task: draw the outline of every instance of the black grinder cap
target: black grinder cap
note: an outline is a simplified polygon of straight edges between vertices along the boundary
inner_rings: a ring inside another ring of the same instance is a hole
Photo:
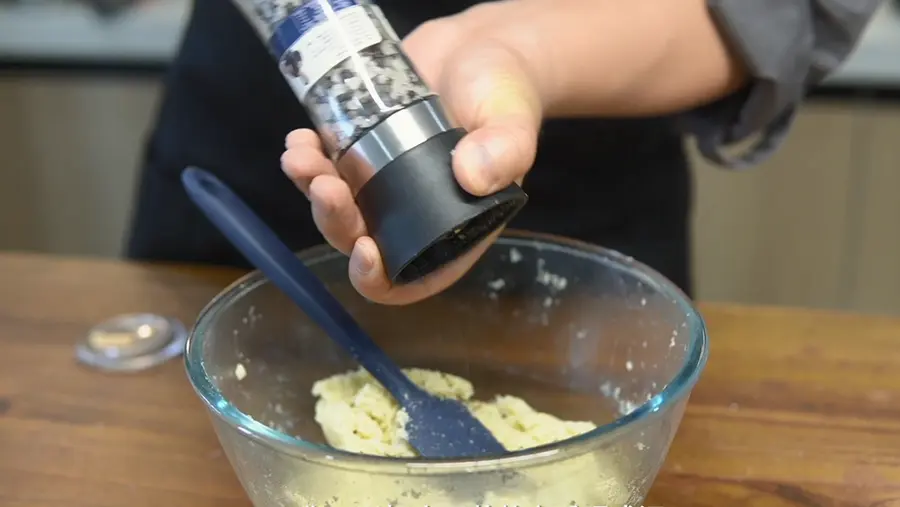
[[[404,284],[418,280],[463,255],[496,230],[506,225],[526,203],[528,198],[524,191],[515,183],[496,193],[481,197],[470,194],[461,187],[454,176],[451,159],[454,148],[466,133],[463,129],[452,129],[436,135],[401,155],[379,170],[359,190],[356,199],[370,235],[379,247],[388,277],[395,283]]]

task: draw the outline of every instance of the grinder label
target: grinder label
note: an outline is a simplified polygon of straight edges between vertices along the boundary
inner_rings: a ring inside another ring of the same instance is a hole
[[[269,49],[278,59],[281,70],[296,93],[303,99],[311,86],[336,66],[355,53],[382,41],[384,37],[367,9],[378,9],[368,2],[356,0],[309,0],[293,10],[278,26],[269,40]]]

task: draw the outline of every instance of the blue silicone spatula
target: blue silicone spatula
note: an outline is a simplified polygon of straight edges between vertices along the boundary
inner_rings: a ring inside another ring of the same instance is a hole
[[[340,345],[394,396],[410,417],[406,428],[410,444],[425,458],[463,458],[502,454],[506,451],[491,433],[459,402],[436,397],[419,388],[402,371],[373,341],[321,282],[250,208],[220,180],[200,168],[187,168],[182,174],[183,185],[192,200],[235,247],[258,269],[287,295],[336,342]]]

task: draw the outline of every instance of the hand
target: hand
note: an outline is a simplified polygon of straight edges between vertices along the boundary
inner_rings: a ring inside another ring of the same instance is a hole
[[[420,26],[403,41],[404,48],[428,85],[441,96],[442,102],[454,122],[470,132],[458,145],[453,158],[453,170],[461,186],[474,195],[485,195],[500,190],[514,181],[520,184],[533,163],[542,115],[542,104],[534,74],[515,44],[527,42],[527,35],[515,35],[510,8],[516,9],[512,2],[494,2],[478,6],[454,16],[431,21]],[[411,284],[394,286],[386,276],[381,256],[372,238],[367,235],[366,226],[349,188],[325,154],[319,137],[312,130],[302,129],[288,134],[282,164],[283,171],[310,200],[315,224],[333,247],[350,256],[349,278],[359,293],[373,301],[385,304],[409,304],[439,292],[458,280],[484,252],[497,234],[492,235],[467,254],[421,280]]]

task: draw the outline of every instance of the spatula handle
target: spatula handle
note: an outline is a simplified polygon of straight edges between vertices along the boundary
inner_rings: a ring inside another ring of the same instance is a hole
[[[213,175],[199,168],[189,167],[182,172],[182,182],[189,196],[208,218],[245,257],[287,295],[333,339],[337,342],[395,396],[414,395],[420,391],[390,358],[378,347],[319,279],[234,192]]]

